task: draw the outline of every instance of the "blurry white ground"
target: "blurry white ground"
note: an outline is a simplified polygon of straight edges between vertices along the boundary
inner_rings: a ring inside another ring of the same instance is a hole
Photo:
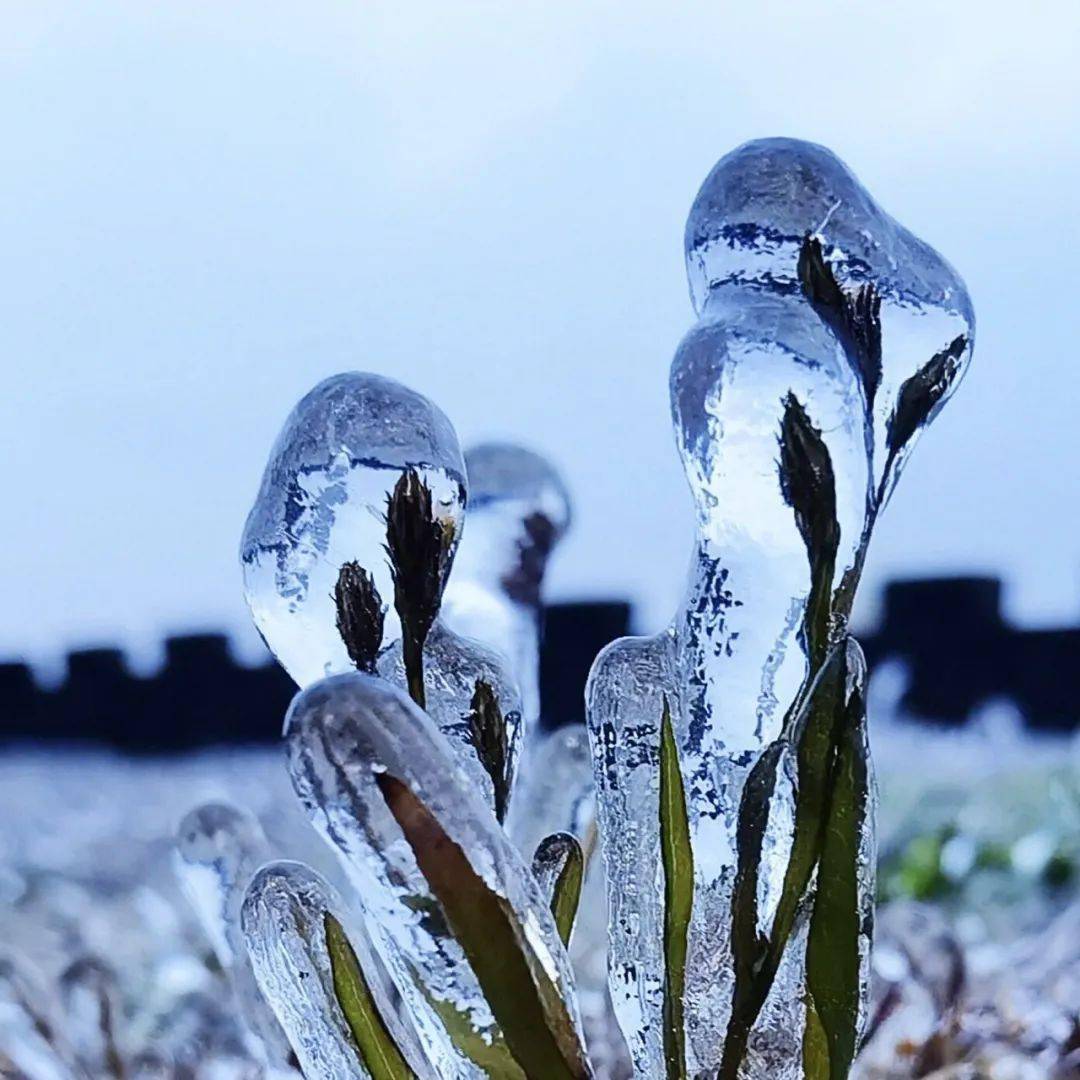
[[[1031,737],[1004,706],[992,708],[962,731],[916,726],[895,717],[896,678],[885,667],[874,682],[872,735],[881,793],[879,828],[882,883],[888,901],[880,910],[872,1023],[878,1028],[861,1061],[865,1076],[927,1076],[956,1057],[966,1062],[941,1076],[1070,1077],[1062,1062],[1080,1043],[1080,911],[1075,902],[1080,830],[1080,745],[1075,739]],[[54,1012],[63,1006],[47,988],[73,960],[102,957],[117,973],[124,1042],[136,1060],[140,1045],[155,1048],[143,1062],[144,1075],[245,1075],[225,989],[208,948],[172,876],[171,841],[178,821],[193,805],[210,800],[229,800],[258,814],[275,849],[336,877],[332,861],[304,822],[277,748],[217,751],[172,759],[131,759],[77,747],[62,751],[20,750],[0,755],[0,944],[43,981],[42,1007]],[[4,1049],[6,1009],[0,992],[0,1050]],[[213,1073],[194,1063],[215,1062]]]

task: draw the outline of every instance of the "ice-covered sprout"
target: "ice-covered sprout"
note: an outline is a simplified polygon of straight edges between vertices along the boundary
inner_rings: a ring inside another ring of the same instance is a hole
[[[288,1066],[289,1048],[278,1025],[258,989],[241,933],[240,918],[245,892],[256,870],[271,857],[270,847],[257,819],[250,813],[227,803],[213,802],[194,807],[182,820],[177,828],[175,866],[180,883],[230,981],[237,1009],[247,1030],[246,1035],[253,1056],[269,1068],[284,1069]]]
[[[542,618],[542,590],[548,559],[571,525],[570,497],[560,474],[548,460],[533,451],[512,443],[490,442],[471,447],[465,454],[469,491],[468,526],[447,591],[445,608],[447,621],[455,630],[503,652],[511,662],[511,669],[521,691],[523,714],[527,731],[539,716],[539,640]]]
[[[490,1069],[514,1071],[513,1060],[526,1053],[550,1054],[559,1060],[579,1054],[576,1004],[569,965],[543,892],[469,777],[461,771],[444,736],[400,689],[378,678],[359,673],[327,679],[304,690],[292,703],[285,726],[293,783],[316,828],[333,845],[364,903],[369,931],[441,1076],[473,1076]],[[585,1075],[585,1062],[575,1058],[577,1071],[565,1075]]]
[[[846,625],[873,524],[916,437],[954,389],[970,354],[973,320],[964,285],[940,257],[881,212],[844,166],[825,149],[791,140],[762,140],[722,158],[695,199],[686,230],[687,265],[699,320],[677,349],[669,380],[676,438],[697,509],[697,541],[686,598],[667,629],[656,637],[616,641],[598,657],[589,681],[588,708],[608,883],[611,993],[638,1070],[649,1075],[798,1076],[802,1074],[808,986],[824,993],[814,928],[832,918],[857,969],[811,1017],[809,1047],[827,1046],[837,1063],[850,1053],[861,1009],[833,1007],[838,999],[858,1006],[867,953],[866,907],[872,888],[872,779],[862,729],[861,695],[841,692],[859,666],[845,642]],[[850,876],[854,899],[833,889],[811,893],[814,869],[828,856]],[[684,913],[690,900],[685,949],[673,949],[672,905]],[[848,844],[840,851],[822,841],[824,825]],[[683,815],[689,839],[683,859],[676,840]],[[662,753],[667,725],[675,752]],[[673,759],[677,784],[663,782]]]
[[[825,147],[796,139],[775,138],[750,141],[720,159],[697,194],[686,224],[685,251],[692,300],[701,317],[732,293],[753,290],[776,296],[808,294],[821,318],[829,323],[860,377],[868,421],[875,490],[886,499],[918,434],[960,383],[970,359],[974,340],[974,313],[965,285],[953,268],[933,249],[885,213],[844,163]]]
[[[489,686],[506,721],[508,780],[516,762],[521,731],[519,694],[505,662],[496,651],[451,632],[436,616],[464,527],[466,471],[454,428],[430,400],[389,378],[357,371],[331,377],[312,389],[293,410],[274,446],[242,537],[241,554],[245,594],[256,626],[279,661],[302,688],[325,676],[373,666],[372,651],[383,645],[373,663],[381,675],[409,689],[451,740],[460,761],[494,804],[496,792],[471,740],[469,718],[478,680]],[[377,616],[377,631],[357,633],[357,621]]]
[[[336,625],[334,593],[341,566],[354,560],[372,576],[382,598],[393,598],[393,583],[386,556],[388,500],[402,475],[411,470],[430,491],[435,518],[453,535],[448,556],[451,561],[463,524],[466,495],[465,466],[455,432],[447,417],[431,401],[390,378],[352,371],[326,379],[309,392],[292,411],[274,445],[242,536],[241,553],[245,595],[256,626],[275,655],[300,686],[354,668]],[[395,611],[387,612],[387,641],[400,638],[400,626]]]
[[[333,1080],[414,1075],[424,1080],[433,1076],[407,1018],[398,1012],[394,993],[359,921],[353,919],[347,906],[326,881],[301,862],[272,862],[258,871],[247,890],[242,909],[242,930],[260,988],[286,1033],[305,1076]],[[338,994],[341,974],[335,971],[335,951],[343,948],[355,961],[366,997],[367,1022],[359,1037],[355,1035]],[[379,1071],[376,1061],[387,1070]]]

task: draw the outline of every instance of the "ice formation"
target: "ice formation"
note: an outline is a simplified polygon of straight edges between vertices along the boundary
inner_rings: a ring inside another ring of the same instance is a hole
[[[695,200],[686,229],[686,262],[698,321],[680,343],[671,366],[670,393],[676,440],[696,506],[697,535],[686,598],[666,630],[654,638],[623,638],[600,653],[589,680],[588,709],[608,884],[611,994],[640,1075],[663,1076],[672,1051],[667,1036],[683,1041],[687,1075],[713,1075],[721,1068],[734,996],[733,893],[739,868],[739,816],[747,777],[759,763],[776,790],[747,839],[761,844],[753,937],[771,934],[791,851],[798,788],[796,730],[811,697],[810,684],[830,664],[846,669],[846,701],[861,697],[858,647],[843,645],[847,619],[873,523],[915,438],[954,389],[970,356],[973,319],[964,284],[941,258],[884,214],[835,155],[813,144],[777,139],[748,143],[717,163]],[[661,837],[662,739],[665,716],[669,716],[686,808],[693,877],[680,1020],[671,1021],[665,957],[665,869]],[[768,999],[754,1021],[743,1077],[801,1077],[805,1018],[807,903],[800,908]],[[859,913],[869,910],[873,859],[871,806],[864,807],[859,844]],[[864,982],[869,940],[866,918],[858,943]]]
[[[327,675],[356,670],[337,625],[335,590],[343,565],[356,562],[370,577],[386,616],[377,664],[380,674],[404,686],[408,681],[391,558],[389,502],[408,473],[430,494],[432,521],[442,540],[440,580],[433,589],[436,610],[464,528],[467,491],[465,466],[454,429],[443,413],[425,398],[391,379],[356,371],[328,378],[310,391],[293,410],[275,444],[242,536],[241,551],[245,595],[256,625],[273,653],[302,688]],[[521,708],[517,689],[498,653],[478,643],[463,639],[436,619],[422,644],[426,710],[450,739],[473,780],[493,798],[491,779],[477,760],[467,724],[478,679],[489,685],[507,721],[510,771],[518,755]]]
[[[445,619],[457,632],[483,642],[506,655],[521,692],[523,717],[527,733],[539,716],[539,639],[542,616],[542,586],[548,558],[569,528],[571,517],[571,501],[561,476],[547,460],[532,451],[511,443],[481,443],[465,453],[469,494],[468,525],[445,596]]]
[[[875,855],[874,785],[865,724],[865,664],[846,627],[873,527],[919,434],[954,391],[970,359],[974,319],[962,282],[936,254],[885,215],[832,153],[811,144],[779,139],[749,143],[720,160],[699,192],[686,227],[686,258],[697,321],[677,347],[669,385],[676,440],[697,509],[687,597],[661,635],[616,641],[596,659],[587,694],[589,731],[539,732],[538,646],[545,561],[570,524],[570,503],[558,473],[540,457],[510,444],[482,444],[463,458],[452,425],[431,402],[388,378],[355,372],[326,379],[298,403],[275,444],[241,542],[245,593],[259,632],[301,688],[284,723],[290,778],[311,823],[285,832],[315,865],[332,850],[350,887],[344,896],[305,863],[274,861],[257,817],[226,803],[204,803],[183,818],[175,838],[175,869],[214,954],[149,871],[118,880],[107,859],[153,850],[121,800],[125,845],[101,842],[99,813],[82,810],[81,884],[48,872],[0,881],[17,899],[2,923],[20,955],[0,959],[0,1072],[59,1080],[83,1076],[290,1077],[415,1076],[418,1080],[629,1075],[612,1005],[638,1076],[756,1080],[845,1075],[864,1027],[872,1032],[863,1075],[889,1070],[898,1040],[945,1047],[987,1004],[985,986],[962,1003],[959,946],[947,932],[928,936],[926,916],[895,909],[876,971],[880,994],[867,1026]],[[1033,1015],[1025,1049],[1066,1059],[1074,1039],[1076,909],[1013,958],[1009,989],[994,989],[997,1013]],[[279,799],[257,778],[245,793],[280,841]],[[598,831],[607,879],[587,871]],[[508,801],[519,755],[525,775]]]
[[[327,915],[335,919],[345,930],[384,1023],[418,1080],[432,1077],[408,1020],[396,1011],[393,991],[373,954],[362,924],[353,919],[346,904],[321,877],[300,862],[273,862],[259,870],[247,890],[242,909],[242,928],[260,988],[287,1034],[305,1076],[329,1080],[355,1080],[369,1075],[336,994],[327,938]]]
[[[493,1011],[505,1003],[488,1001],[463,947],[440,912],[440,903],[391,809],[384,784],[400,784],[418,798],[484,885],[498,896],[536,961],[533,977],[556,994],[570,1023],[577,1026],[571,971],[542,890],[473,785],[456,764],[446,738],[400,689],[376,677],[358,673],[325,679],[304,690],[293,702],[285,725],[292,782],[317,829],[335,849],[358,894],[364,898],[368,929],[441,1078],[483,1076],[485,1068],[506,1069],[507,1047]]]
[[[249,812],[225,803],[208,803],[191,810],[177,828],[175,865],[182,887],[232,985],[236,1005],[245,1025],[252,1055],[270,1069],[288,1070],[290,1048],[257,986],[241,931],[240,918],[245,891],[257,869],[270,858],[270,849],[259,821]]]

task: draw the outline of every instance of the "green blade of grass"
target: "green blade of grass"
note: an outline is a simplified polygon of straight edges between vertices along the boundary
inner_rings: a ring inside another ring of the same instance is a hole
[[[817,863],[837,711],[844,685],[845,651],[842,646],[832,651],[783,735],[763,751],[744,786],[737,828],[738,870],[732,896],[732,949],[735,973],[732,1008],[719,1077],[723,1080],[734,1080],[742,1064],[751,1031],[766,1000],[793,929],[798,909]],[[776,912],[768,935],[760,931],[757,901],[761,852],[771,804],[782,760],[794,743],[797,756],[797,790],[792,845]]]
[[[807,946],[807,984],[825,1040],[827,1069],[821,1067],[821,1053],[814,1054],[815,1072],[806,1069],[807,1080],[846,1080],[857,1048],[860,989],[860,937],[862,930],[858,876],[861,837],[866,825],[871,800],[865,706],[861,678],[861,663],[849,663],[849,692],[845,703],[829,785],[830,793],[826,827],[823,833],[816,890]]]
[[[477,1030],[468,1014],[458,1009],[452,1002],[434,997],[421,984],[421,991],[442,1023],[452,1043],[487,1076],[502,1080],[527,1080],[526,1075],[511,1055],[504,1041],[497,1034],[488,1040],[483,1033]]]
[[[737,830],[737,868],[732,897],[731,947],[734,971],[734,983],[732,1011],[726,1036],[719,1077],[732,1080],[737,1075],[747,1048],[750,1031],[766,999],[774,973],[768,969],[771,939],[760,932],[757,899],[760,862],[769,809],[786,744],[778,739],[762,753],[747,779],[743,792]]]
[[[533,861],[533,873],[548,893],[550,906],[560,938],[565,946],[569,944],[579,904],[584,873],[585,859],[581,844],[571,833],[557,832],[544,838],[537,847]]]
[[[473,868],[462,848],[447,835],[440,823],[405,783],[386,773],[378,773],[375,779],[388,807],[409,844],[419,868],[443,910],[447,924],[464,951],[512,1056],[527,1076],[555,1080],[579,1080],[593,1075],[568,1007],[541,958],[533,950],[524,926],[508,900],[492,890]]]
[[[827,1037],[811,993],[808,992],[806,1000],[807,1015],[803,1041],[803,1070],[805,1080],[819,1080],[829,1076],[829,1051]]]
[[[665,970],[663,1013],[664,1050],[668,1080],[680,1080],[687,1076],[685,1053],[684,1012],[685,974],[689,927],[692,913],[694,886],[694,867],[687,810],[678,750],[673,732],[669,703],[665,694],[661,727],[660,752],[660,840],[665,889],[664,926],[664,948]]]
[[[828,447],[797,396],[786,394],[779,438],[779,481],[807,550],[811,581],[801,631],[802,644],[809,663],[809,675],[784,719],[780,736],[764,749],[748,776],[741,795],[737,827],[737,872],[732,894],[732,951],[735,974],[731,1013],[719,1074],[721,1080],[735,1080],[746,1052],[750,1033],[768,996],[792,930],[796,913],[817,859],[838,689],[843,683],[843,650],[830,649],[832,589],[839,540],[834,473]],[[797,785],[794,835],[783,887],[771,930],[767,934],[760,928],[757,901],[761,853],[781,764],[793,747],[797,749]],[[827,296],[840,293],[830,275],[824,275],[816,286]]]
[[[356,955],[340,923],[327,912],[324,917],[325,934],[335,993],[357,1046],[362,1061],[374,1080],[414,1080],[415,1076],[382,1019]]]

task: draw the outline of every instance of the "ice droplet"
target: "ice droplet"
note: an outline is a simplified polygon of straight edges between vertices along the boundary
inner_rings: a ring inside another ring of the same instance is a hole
[[[449,932],[440,908],[376,782],[376,775],[384,772],[405,784],[423,803],[487,885],[506,899],[533,936],[529,940],[575,1017],[570,968],[540,888],[470,779],[456,764],[448,741],[402,690],[378,678],[356,673],[323,680],[298,695],[289,710],[285,731],[293,783],[317,830],[333,845],[364,904],[369,932],[417,1026],[429,1058],[443,1078],[484,1075],[449,1036],[443,1019],[451,1016],[486,1044],[502,1039],[483,993],[460,945]]]
[[[241,552],[245,595],[255,623],[274,654],[301,688],[322,677],[354,669],[337,629],[333,593],[341,566],[354,559],[374,576],[378,592],[388,606],[385,641],[397,640],[401,634],[392,602],[393,586],[385,555],[387,499],[403,471],[413,469],[431,491],[435,516],[451,525],[456,539],[461,534],[466,496],[464,463],[454,429],[444,414],[427,399],[389,378],[354,372],[329,377],[309,392],[292,411],[275,443],[242,537]]]
[[[703,317],[717,300],[733,291],[752,289],[778,296],[802,294],[798,273],[800,249],[807,235],[820,239],[823,254],[841,287],[852,290],[871,284],[880,297],[881,379],[870,404],[875,483],[886,498],[917,437],[917,430],[890,463],[889,428],[903,385],[959,340],[947,388],[919,429],[929,422],[959,384],[969,362],[974,340],[974,312],[963,280],[940,255],[884,212],[843,162],[823,146],[785,137],[750,141],[724,156],[709,174],[696,197],[686,225],[685,250],[691,296],[696,310]]]
[[[305,1076],[344,1080],[368,1076],[336,995],[325,929],[327,913],[333,916],[345,929],[383,1021],[411,1067],[422,1079],[431,1076],[415,1038],[393,1006],[393,992],[359,922],[353,919],[343,901],[321,877],[302,863],[282,861],[268,864],[257,872],[247,891],[242,910],[243,933],[259,985],[287,1035]]]
[[[694,889],[684,994],[687,1067],[692,1075],[713,1075],[720,1065],[732,1001],[731,914],[739,804],[748,771],[776,738],[830,644],[841,641],[874,521],[916,436],[955,388],[970,354],[973,321],[965,287],[943,260],[882,213],[839,161],[822,148],[787,139],[749,143],[721,160],[701,189],[686,225],[687,264],[699,321],[683,338],[671,366],[670,391],[676,439],[696,506],[697,537],[686,598],[666,630],[652,638],[628,638],[612,643],[593,664],[587,695],[609,903],[609,987],[638,1072],[663,1076],[664,881],[659,854],[659,743],[665,701],[670,707],[685,792],[694,862]],[[805,926],[797,922],[768,1000],[752,1033],[744,1077],[801,1076]],[[774,913],[788,857],[795,785],[787,761],[770,804],[758,880],[758,917]],[[860,839],[861,911],[872,893],[873,831],[871,812]],[[828,605],[825,626],[811,605],[817,584]]]
[[[249,813],[227,803],[202,804],[185,815],[177,830],[175,867],[183,889],[213,947],[219,962],[230,979],[236,1004],[246,1026],[250,1050],[257,1060],[272,1068],[286,1069],[290,1050],[278,1025],[257,986],[240,928],[241,907],[246,889],[256,870],[270,858],[270,849],[258,819]]]
[[[542,615],[542,586],[549,556],[570,527],[571,501],[561,476],[544,457],[514,444],[494,442],[477,445],[465,453],[469,492],[468,525],[446,593],[444,608],[446,621],[455,631],[484,643],[506,655],[521,692],[526,733],[539,718],[539,638]]]
[[[325,676],[354,670],[337,626],[334,592],[341,566],[354,560],[371,575],[387,610],[378,673],[401,686],[407,686],[399,619],[394,609],[394,586],[386,552],[388,498],[404,472],[411,469],[432,493],[432,512],[452,538],[446,557],[451,568],[463,528],[466,497],[465,466],[452,425],[442,412],[426,398],[390,379],[366,373],[347,373],[327,379],[306,395],[292,412],[273,449],[256,502],[247,521],[241,547],[245,594],[257,627],[280,662],[302,688]],[[461,638],[436,619],[423,648],[427,712],[451,740],[457,756],[473,780],[493,800],[492,781],[479,762],[470,738],[468,720],[477,679],[487,683],[507,718],[510,766],[516,762],[521,731],[519,693],[500,654],[480,643]]]

